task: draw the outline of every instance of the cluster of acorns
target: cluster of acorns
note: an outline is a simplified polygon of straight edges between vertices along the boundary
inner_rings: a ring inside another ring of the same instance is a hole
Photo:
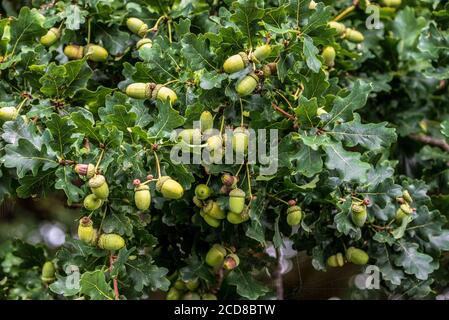
[[[366,252],[361,249],[359,249],[354,247],[350,247],[345,251],[345,256],[340,252],[336,254],[329,257],[328,257],[327,261],[327,265],[330,267],[340,267],[344,266],[346,257],[346,261],[357,265],[365,265],[367,264],[369,260],[369,256]]]
[[[408,190],[404,190],[402,196],[403,197],[399,197],[396,199],[400,206],[397,210],[396,213],[396,222],[401,223],[404,217],[412,215],[412,214],[417,210],[410,205],[414,202]]]
[[[205,259],[205,263],[216,270],[222,268],[225,270],[232,270],[238,267],[240,263],[240,260],[238,256],[230,250],[229,254],[226,248],[219,244],[214,244],[209,250],[206,255]]]
[[[215,294],[207,292],[200,294],[198,291],[200,283],[198,279],[195,279],[187,281],[183,281],[182,279],[178,278],[168,291],[166,297],[167,300],[218,300]]]

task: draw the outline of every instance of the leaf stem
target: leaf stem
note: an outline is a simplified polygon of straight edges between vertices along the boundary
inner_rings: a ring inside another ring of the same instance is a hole
[[[88,31],[87,44],[90,44],[91,36],[91,24],[92,18],[91,16],[88,20]]]
[[[28,97],[25,97],[18,106],[17,109],[17,113],[21,113],[20,112],[25,103],[28,99]]]
[[[240,126],[243,127],[244,123],[244,114],[243,116],[244,110],[242,100],[243,99],[239,98],[240,103],[241,115],[241,121]]]
[[[104,155],[104,148],[102,148],[99,159],[97,161],[95,168],[95,174],[98,170],[98,168],[101,162]]]
[[[224,113],[222,116],[220,128],[220,135],[222,135],[224,127],[225,119]]]
[[[168,24],[167,22],[168,28],[168,33],[170,45],[172,42],[172,35],[171,24],[171,20],[168,20]]]
[[[288,202],[281,199],[273,195],[269,194],[267,194],[268,196],[278,201],[287,205],[289,205]]]
[[[252,198],[251,182],[250,171],[249,165],[250,164],[246,163],[246,170],[248,182],[247,181],[248,186],[248,190],[250,198],[251,200]]]
[[[157,154],[156,151],[152,151],[154,152],[156,167],[157,169],[158,179],[162,178],[161,177],[161,171],[159,159]]]
[[[334,20],[331,20],[336,22],[341,20],[349,14],[354,11],[356,7],[355,5],[352,5],[350,6],[344,10],[333,19]]]

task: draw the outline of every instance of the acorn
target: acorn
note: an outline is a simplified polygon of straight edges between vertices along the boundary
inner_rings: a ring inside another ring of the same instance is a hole
[[[99,198],[94,194],[90,194],[86,196],[83,202],[84,208],[90,211],[91,211],[95,210],[101,207],[103,203],[103,200]]]
[[[125,241],[120,235],[116,234],[101,234],[98,241],[98,246],[102,249],[108,250],[110,251],[119,250],[125,246]]]
[[[109,190],[108,185],[104,176],[102,175],[95,175],[94,177],[90,178],[88,183],[90,188],[91,188],[92,193],[96,195],[98,198],[103,199],[107,199],[109,194]]]
[[[67,45],[64,49],[64,53],[69,59],[74,60],[82,59],[84,54],[84,48],[83,46],[75,45]]]
[[[152,98],[154,99],[158,99],[162,101],[164,101],[169,100],[173,105],[177,100],[177,96],[175,92],[171,89],[162,85],[158,84],[159,85],[156,85],[152,92]]]
[[[354,264],[361,265],[365,265],[369,262],[369,258],[368,254],[364,251],[360,249],[353,247],[349,247],[346,251],[346,259],[350,262]]]
[[[205,111],[201,113],[200,120],[200,124],[201,132],[204,132],[213,128],[213,118],[212,114],[208,111]]]
[[[336,31],[339,35],[343,35],[344,34],[346,30],[346,26],[344,24],[337,22],[333,21],[329,21],[331,22],[328,22],[328,26]]]
[[[225,173],[224,173],[221,178],[222,183],[226,186],[230,187],[235,188],[238,182],[238,177],[230,175],[231,174]]]
[[[391,7],[399,7],[401,5],[402,1],[400,0],[383,0],[382,2],[384,6]]]
[[[188,144],[197,144],[201,143],[201,133],[200,129],[185,129],[181,131],[180,131],[178,135],[181,139],[183,141]]]
[[[137,99],[144,99],[151,98],[152,92],[152,91],[156,85],[153,83],[133,83],[129,85],[128,85],[125,92],[129,97]]]
[[[135,34],[136,34],[141,37],[144,37],[146,34],[148,30],[148,25],[141,20],[137,18],[133,17],[129,18],[128,18],[126,22],[128,29]]]
[[[163,197],[169,199],[179,199],[183,197],[184,191],[183,187],[176,181],[171,178],[172,177],[167,176],[164,176],[160,177],[156,184],[156,190],[161,193],[162,193]]]
[[[268,77],[276,73],[277,71],[277,64],[273,62],[267,64],[262,67],[263,75],[266,77]]]
[[[310,11],[311,10],[315,10],[317,6],[317,3],[313,0],[311,0],[308,7]]]
[[[364,41],[364,37],[363,34],[358,31],[354,29],[346,29],[345,33],[345,37],[348,41],[356,43],[360,43]]]
[[[201,200],[196,196],[194,196],[192,200],[195,205],[200,208],[204,207],[204,204],[202,200]]]
[[[144,211],[148,210],[150,206],[151,202],[151,195],[150,190],[148,185],[140,184],[133,190],[135,191],[134,198],[136,206],[139,210]]]
[[[243,210],[245,206],[245,197],[246,195],[244,191],[238,188],[232,190],[229,194],[229,205],[230,211],[234,212],[234,213],[238,214],[242,213]]]
[[[217,300],[217,296],[211,293],[204,293],[201,297],[202,300]]]
[[[199,184],[195,189],[195,193],[196,197],[200,200],[204,200],[208,198],[211,194],[211,191],[209,187],[205,184]]]
[[[55,266],[52,261],[48,261],[46,262],[45,262],[42,268],[41,276],[41,280],[45,283],[47,284],[53,282],[55,279],[55,275],[56,271]]]
[[[229,211],[226,218],[227,218],[227,221],[232,224],[240,224],[248,220],[249,219],[249,215],[247,213],[243,213],[239,214],[231,211]]]
[[[396,212],[396,216],[395,218],[398,223],[400,223],[404,217],[412,214],[413,212],[413,210],[408,203],[405,203],[401,205]]]
[[[184,281],[178,279],[175,283],[174,286],[177,290],[183,291],[187,290],[187,288],[185,282],[182,282]]]
[[[78,236],[81,241],[88,244],[93,245],[96,243],[97,237],[97,232],[93,227],[93,223],[91,219],[89,217],[85,216],[85,217],[81,218],[79,222],[78,231]]]
[[[363,227],[367,219],[367,209],[365,205],[363,204],[353,203],[351,207],[351,219],[354,224],[359,227]]]
[[[18,110],[15,108],[17,107],[1,107],[0,110],[0,120],[3,121],[9,121],[14,120],[16,119],[18,115]]]
[[[257,86],[259,81],[259,77],[253,72],[250,73],[250,74],[246,76],[241,80],[237,83],[236,88],[237,93],[241,96],[245,96],[250,94],[255,90]]]
[[[48,30],[48,31],[45,35],[40,38],[40,43],[45,46],[50,46],[56,42],[60,37],[61,34],[59,29],[57,28],[52,28]]]
[[[95,175],[95,167],[94,165],[89,163],[90,164],[76,164],[74,168],[75,172],[81,176],[85,176],[90,179],[91,178]]]
[[[249,134],[248,130],[246,128],[242,127],[238,127],[234,129],[232,139],[232,143],[233,149],[236,154],[246,154],[248,150]]]
[[[210,266],[212,267],[216,267],[220,266],[223,262],[226,255],[226,249],[222,246],[219,244],[214,244],[210,249],[207,254],[205,258],[205,262]]]
[[[182,300],[201,300],[201,296],[198,293],[194,292],[187,292],[182,298]]]
[[[93,44],[89,44],[84,47],[84,56],[86,56],[88,60],[96,62],[103,62],[107,61],[108,55],[108,51],[104,48],[101,46]]]
[[[208,225],[214,228],[218,228],[220,226],[221,222],[221,220],[214,218],[207,214],[202,210],[200,210],[200,214]]]
[[[195,279],[193,279],[185,282],[185,284],[186,288],[190,291],[195,291],[199,286],[199,282],[197,278]]]
[[[223,68],[225,72],[231,74],[242,70],[248,65],[249,61],[248,57],[245,52],[241,52],[228,58],[226,60],[223,65]]]
[[[413,200],[408,190],[404,190],[402,195],[405,201],[409,204],[410,204],[414,201]]]
[[[166,296],[166,300],[180,300],[182,295],[182,294],[179,290],[174,287],[173,287],[169,289]]]
[[[221,220],[222,219],[226,218],[225,212],[224,212],[216,201],[210,200],[209,200],[203,208],[203,212],[207,215],[215,219]]]
[[[228,254],[224,260],[223,264],[223,268],[226,270],[232,270],[238,267],[240,261],[239,257],[235,254]]]
[[[140,40],[136,43],[136,49],[139,50],[145,48],[152,48],[152,40],[148,38],[144,38]]]
[[[300,207],[296,206],[292,206],[287,209],[287,223],[291,226],[296,226],[300,224],[302,217],[302,211]]]
[[[329,67],[333,67],[335,64],[336,51],[335,50],[332,46],[328,46],[323,49],[322,56],[324,60],[324,64],[328,66]]]
[[[317,109],[317,116],[319,117],[324,114],[325,114],[329,113],[322,107],[321,107]]]
[[[251,60],[254,60],[255,62],[259,62],[269,57],[272,51],[271,45],[265,44],[258,47],[252,52],[251,56]]]
[[[343,266],[345,262],[344,263],[344,258],[342,253],[338,253],[335,255],[330,256],[327,260],[327,265],[331,267],[341,267]]]

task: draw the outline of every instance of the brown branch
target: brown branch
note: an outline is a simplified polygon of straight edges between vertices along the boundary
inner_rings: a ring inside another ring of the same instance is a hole
[[[294,121],[296,120],[295,116],[292,115],[285,111],[274,103],[275,102],[272,102],[272,106],[274,110],[275,110],[281,114],[285,117],[292,121]]]
[[[409,137],[414,140],[422,143],[438,147],[449,153],[449,145],[444,139],[440,139],[425,135],[419,134],[413,134],[409,136]]]
[[[217,294],[221,288],[224,278],[224,269],[221,267],[220,267],[216,274],[216,284],[211,290],[212,293]]]
[[[284,293],[283,278],[282,274],[281,253],[279,248],[276,248],[277,266],[277,268],[275,272],[275,283],[277,298],[279,300],[284,300]]]
[[[113,279],[113,283],[115,295],[115,300],[120,300],[119,297],[118,285],[118,281],[116,277],[114,278]],[[112,267],[115,260],[115,257],[114,257],[111,252],[110,259],[110,264],[109,271],[112,272]]]

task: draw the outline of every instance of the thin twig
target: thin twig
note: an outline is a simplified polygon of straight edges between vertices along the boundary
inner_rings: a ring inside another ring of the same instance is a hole
[[[117,277],[113,278],[113,283],[115,295],[115,300],[119,300],[118,282]],[[111,252],[110,259],[110,264],[109,271],[112,272],[112,268],[114,261],[114,257]]]
[[[292,115],[285,111],[274,103],[275,102],[272,102],[272,106],[274,110],[275,110],[281,114],[285,117],[292,121],[295,121],[296,117]]]
[[[409,136],[409,137],[414,140],[426,144],[435,146],[440,148],[447,152],[449,152],[449,145],[444,139],[440,139],[425,135],[419,134],[413,134]]]

